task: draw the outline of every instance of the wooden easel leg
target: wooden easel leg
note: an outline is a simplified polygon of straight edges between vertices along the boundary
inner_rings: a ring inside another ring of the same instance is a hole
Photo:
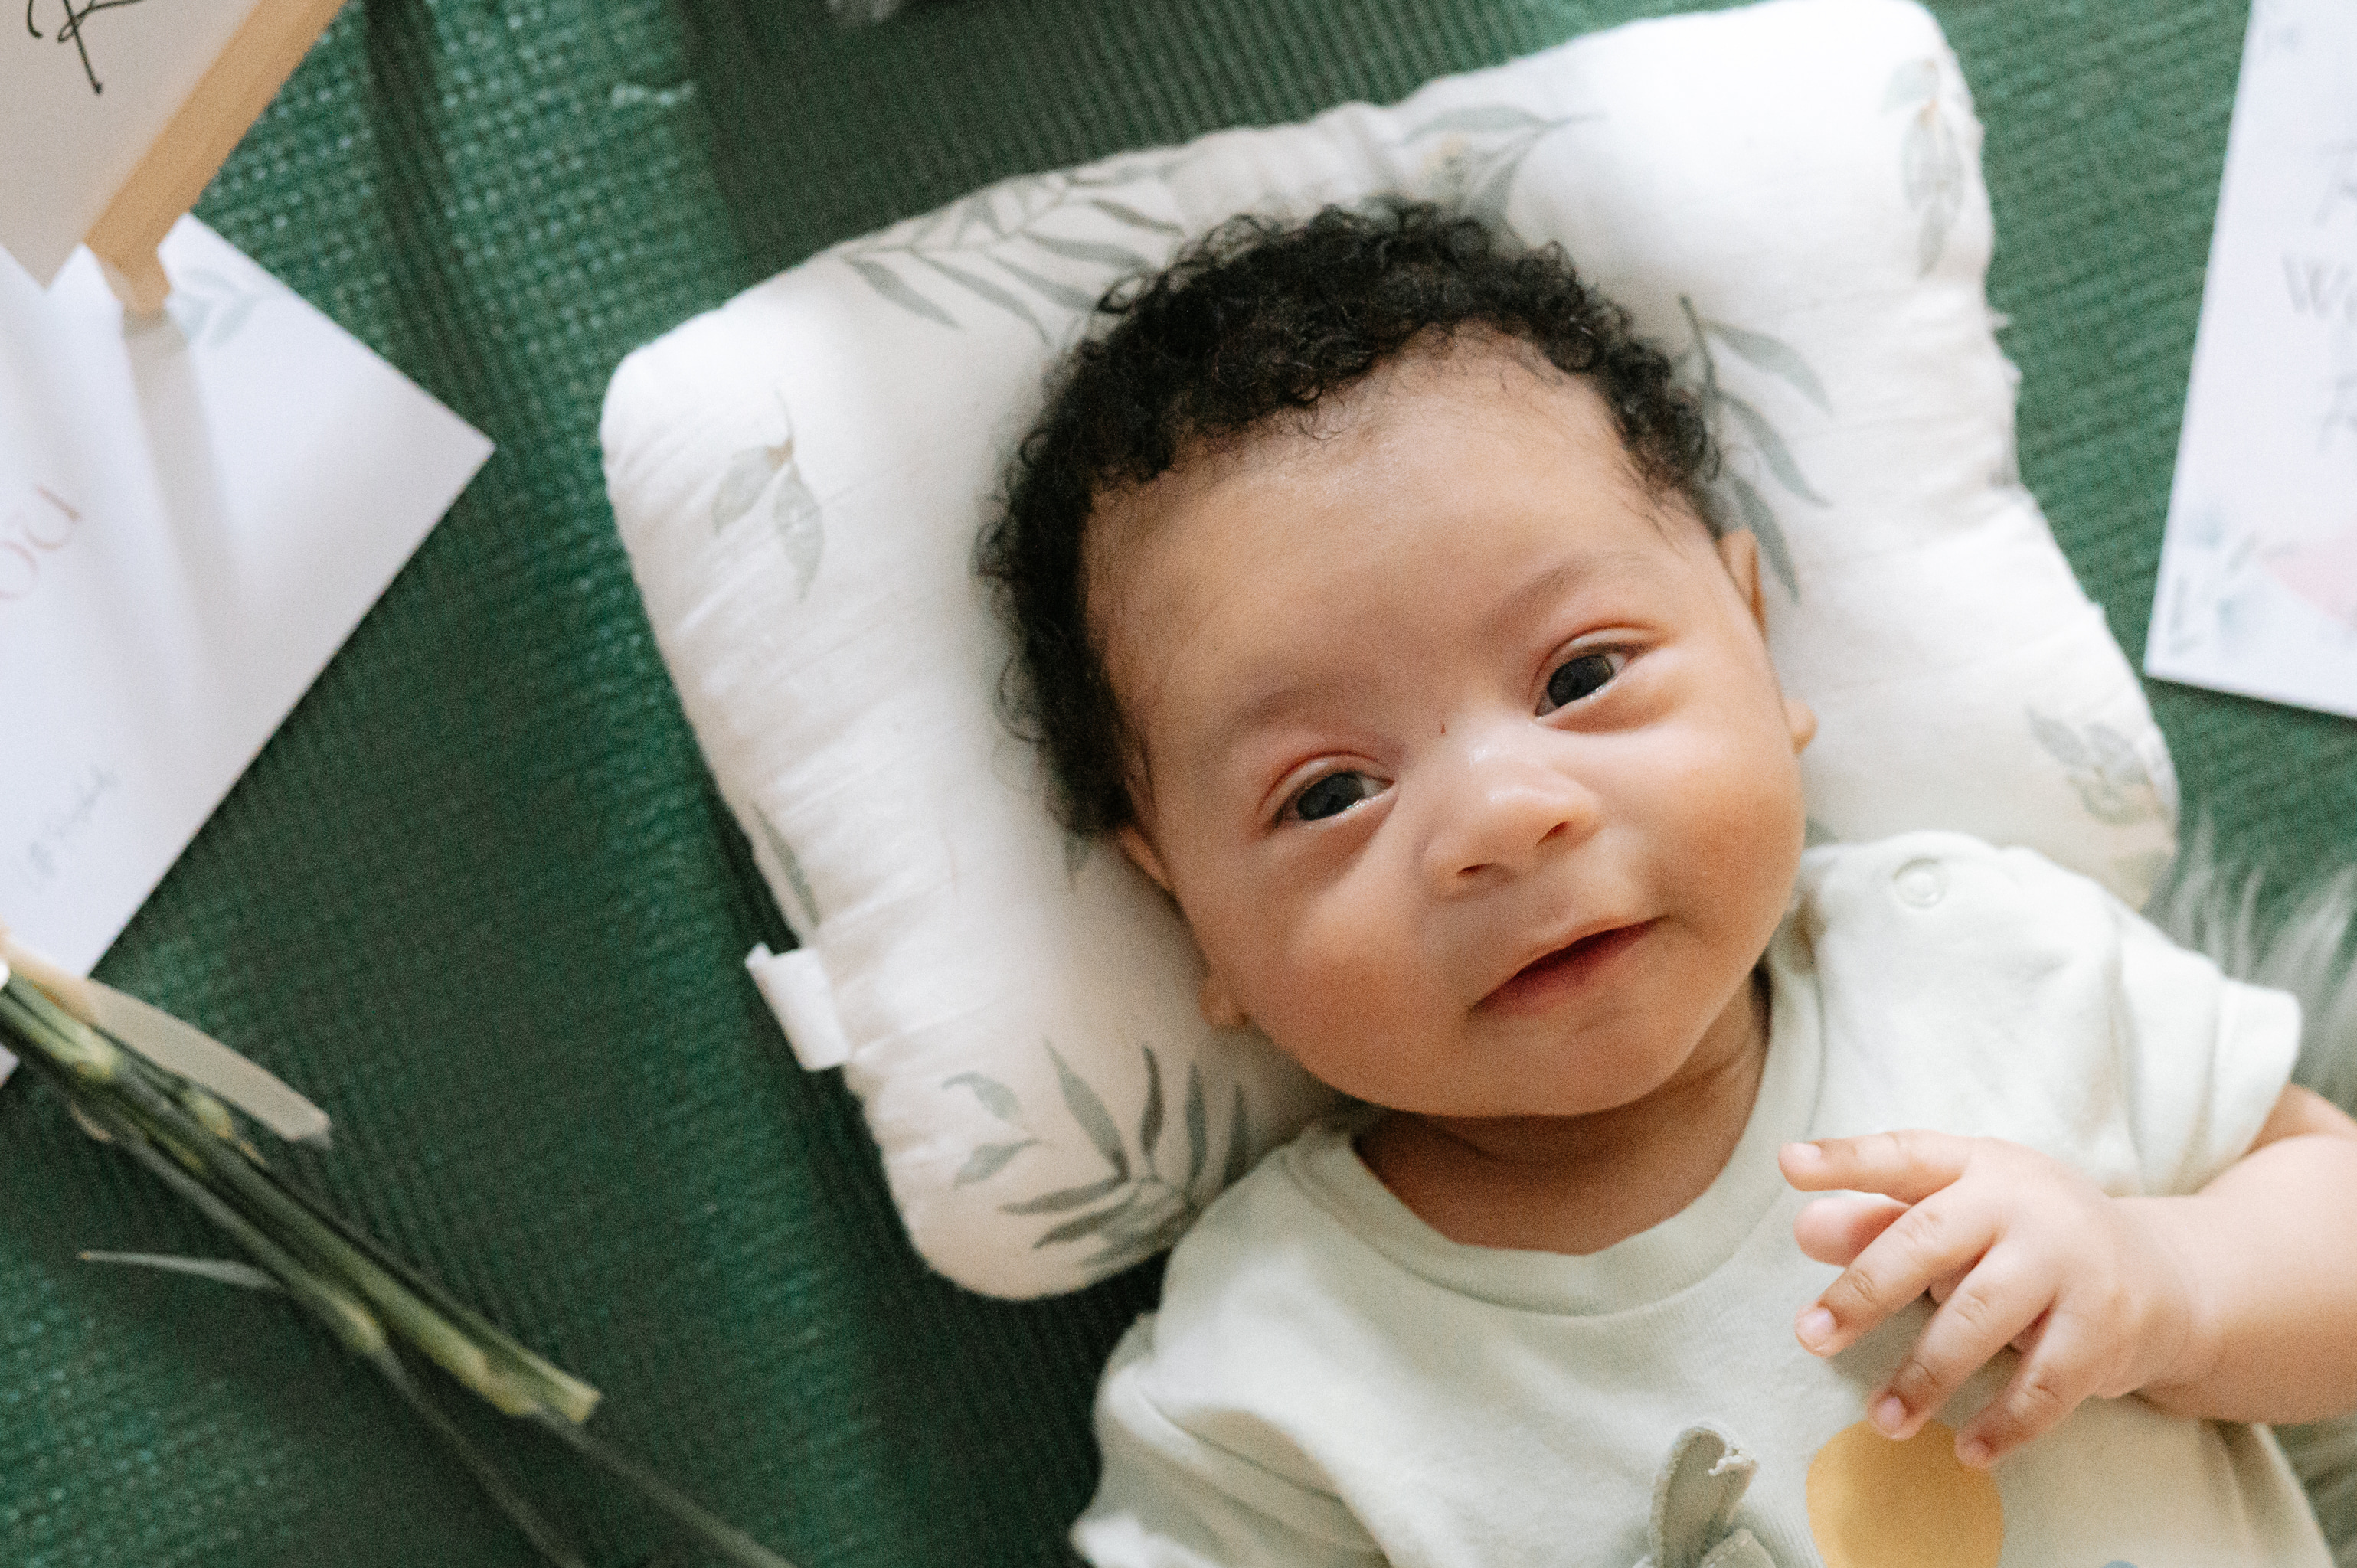
[[[161,314],[171,285],[154,249],[148,249],[127,258],[99,254],[101,268],[113,292],[131,313],[149,319]]]

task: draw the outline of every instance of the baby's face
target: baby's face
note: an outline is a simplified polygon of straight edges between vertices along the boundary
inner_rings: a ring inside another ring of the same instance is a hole
[[[1103,503],[1092,527],[1091,596],[1116,690],[1145,749],[1138,822],[1124,844],[1179,903],[1205,957],[1204,1010],[1217,1023],[1252,1022],[1325,1083],[1381,1106],[1451,1118],[1578,1115],[1636,1102],[1672,1080],[1706,1036],[1751,1026],[1745,982],[1785,908],[1804,832],[1796,756],[1813,722],[1781,696],[1760,635],[1756,563],[1744,535],[1719,545],[1680,507],[1650,495],[1631,471],[1607,409],[1586,384],[1533,367],[1513,347],[1480,339],[1390,367],[1318,413],[1315,429],[1253,435],[1238,449],[1194,454],[1151,484]]]

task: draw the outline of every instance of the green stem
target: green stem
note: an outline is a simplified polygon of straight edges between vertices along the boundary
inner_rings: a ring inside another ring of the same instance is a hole
[[[452,1418],[427,1397],[388,1346],[366,1359],[470,1473],[481,1488],[548,1562],[557,1568],[587,1568],[586,1562],[491,1462],[467,1437]]]
[[[707,1544],[746,1568],[792,1568],[792,1564],[740,1530],[710,1513],[651,1470],[598,1441],[584,1429],[544,1410],[534,1414],[538,1423],[589,1459],[626,1481]]]

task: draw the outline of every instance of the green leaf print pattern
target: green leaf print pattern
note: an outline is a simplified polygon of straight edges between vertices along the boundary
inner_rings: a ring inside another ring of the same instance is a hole
[[[999,1205],[1001,1213],[1048,1221],[1032,1244],[1037,1249],[1092,1240],[1097,1248],[1080,1266],[1092,1274],[1127,1266],[1168,1247],[1218,1192],[1242,1176],[1252,1164],[1252,1133],[1247,1102],[1241,1086],[1234,1089],[1224,1152],[1215,1181],[1211,1181],[1214,1137],[1210,1098],[1200,1063],[1189,1063],[1175,1130],[1162,1064],[1151,1047],[1140,1047],[1147,1081],[1131,1137],[1101,1095],[1049,1042],[1045,1047],[1055,1071],[1063,1112],[1105,1169],[1103,1176]],[[1027,1125],[1017,1097],[1003,1081],[971,1071],[944,1080],[943,1089],[964,1089],[1016,1135],[977,1144],[952,1181],[961,1187],[989,1180],[1007,1168],[1023,1151],[1046,1143]],[[1183,1163],[1171,1144],[1184,1138]]]
[[[1795,349],[1770,335],[1701,317],[1688,295],[1678,299],[1692,341],[1675,359],[1682,371],[1692,362],[1698,368],[1703,414],[1723,444],[1739,434],[1742,448],[1756,453],[1775,484],[1794,498],[1822,508],[1832,503],[1812,485],[1775,425],[1756,403],[1727,389],[1713,345],[1727,349],[1742,361],[1788,384],[1821,410],[1831,413],[1831,402],[1820,379]],[[1760,488],[1728,466],[1722,468],[1717,483],[1733,505],[1734,520],[1758,536],[1763,559],[1795,600],[1801,594],[1793,564],[1777,515]]]
[[[1155,164],[1134,162],[1084,175],[1060,173],[1002,182],[919,221],[914,227],[835,252],[876,295],[914,316],[958,330],[965,325],[952,306],[979,306],[1022,323],[1043,343],[1053,341],[1052,317],[1089,312],[1114,277],[1150,271],[1183,230],[1106,192],[1142,179],[1158,177],[1178,165],[1176,158]],[[1118,225],[1125,244],[1073,231],[1075,219],[1102,227],[1105,219]],[[1075,263],[1088,270],[1087,286],[1054,273]]]
[[[765,493],[770,497],[769,513],[789,564],[795,575],[798,598],[806,597],[820,565],[823,545],[823,521],[821,509],[795,463],[791,424],[780,399],[780,412],[785,420],[785,434],[780,444],[743,448],[733,456],[714,499],[711,515],[716,534],[752,512]]]
[[[800,921],[794,922],[803,936],[816,930],[822,918],[817,901],[802,867],[791,846],[764,812],[757,808],[755,815],[766,845],[786,880],[799,908],[798,912],[808,921],[806,926]]]
[[[2128,740],[2108,725],[2094,721],[2081,728],[2026,708],[2031,730],[2040,747],[2062,766],[2086,812],[2099,822],[2122,826],[2165,819],[2169,814],[2159,787]]]
[[[1601,118],[1593,113],[1550,119],[1511,104],[1471,105],[1442,113],[1411,129],[1404,145],[1440,138],[1423,172],[1421,184],[1429,199],[1481,220],[1499,231],[1512,231],[1505,215],[1515,180],[1525,158],[1542,141],[1560,128]]]
[[[1900,143],[1900,171],[1903,194],[1918,222],[1917,256],[1920,274],[1928,274],[1942,255],[1950,230],[1961,209],[1964,189],[1964,164],[1960,144],[1945,113],[1941,91],[1941,74],[1936,61],[1927,59],[1905,63],[1895,71],[1885,92],[1884,113],[1901,109],[1909,113]]]

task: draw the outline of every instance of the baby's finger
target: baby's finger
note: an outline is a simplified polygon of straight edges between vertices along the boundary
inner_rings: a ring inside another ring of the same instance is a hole
[[[1803,1191],[1857,1190],[1884,1194],[1903,1203],[1915,1204],[1959,1178],[1970,1155],[1975,1140],[1927,1130],[1910,1130],[1851,1138],[1838,1138],[1785,1144],[1780,1152],[1780,1165],[1789,1184]]]
[[[1868,1413],[1876,1427],[1893,1438],[1910,1437],[1944,1405],[1967,1379],[2028,1329],[2052,1300],[2053,1281],[2007,1263],[2000,1251],[1969,1273],[1934,1314],[1885,1388],[1868,1399]]]
[[[2095,1391],[2094,1341],[2073,1326],[2065,1315],[2057,1315],[2032,1334],[2033,1349],[2024,1357],[2004,1390],[1961,1429],[1955,1450],[1960,1462],[1977,1466],[1988,1466],[2056,1425]]]
[[[1977,1263],[1996,1238],[1996,1218],[1978,1205],[1958,1201],[1954,1193],[1944,1193],[1908,1208],[1868,1244],[1795,1323],[1796,1333],[1806,1348],[1822,1357],[1837,1353],[1895,1312],[1910,1305],[1930,1286]]]
[[[1794,1219],[1794,1237],[1803,1254],[1815,1262],[1846,1266],[1906,1210],[1908,1206],[1875,1194],[1842,1194],[1816,1198],[1803,1207]]]

